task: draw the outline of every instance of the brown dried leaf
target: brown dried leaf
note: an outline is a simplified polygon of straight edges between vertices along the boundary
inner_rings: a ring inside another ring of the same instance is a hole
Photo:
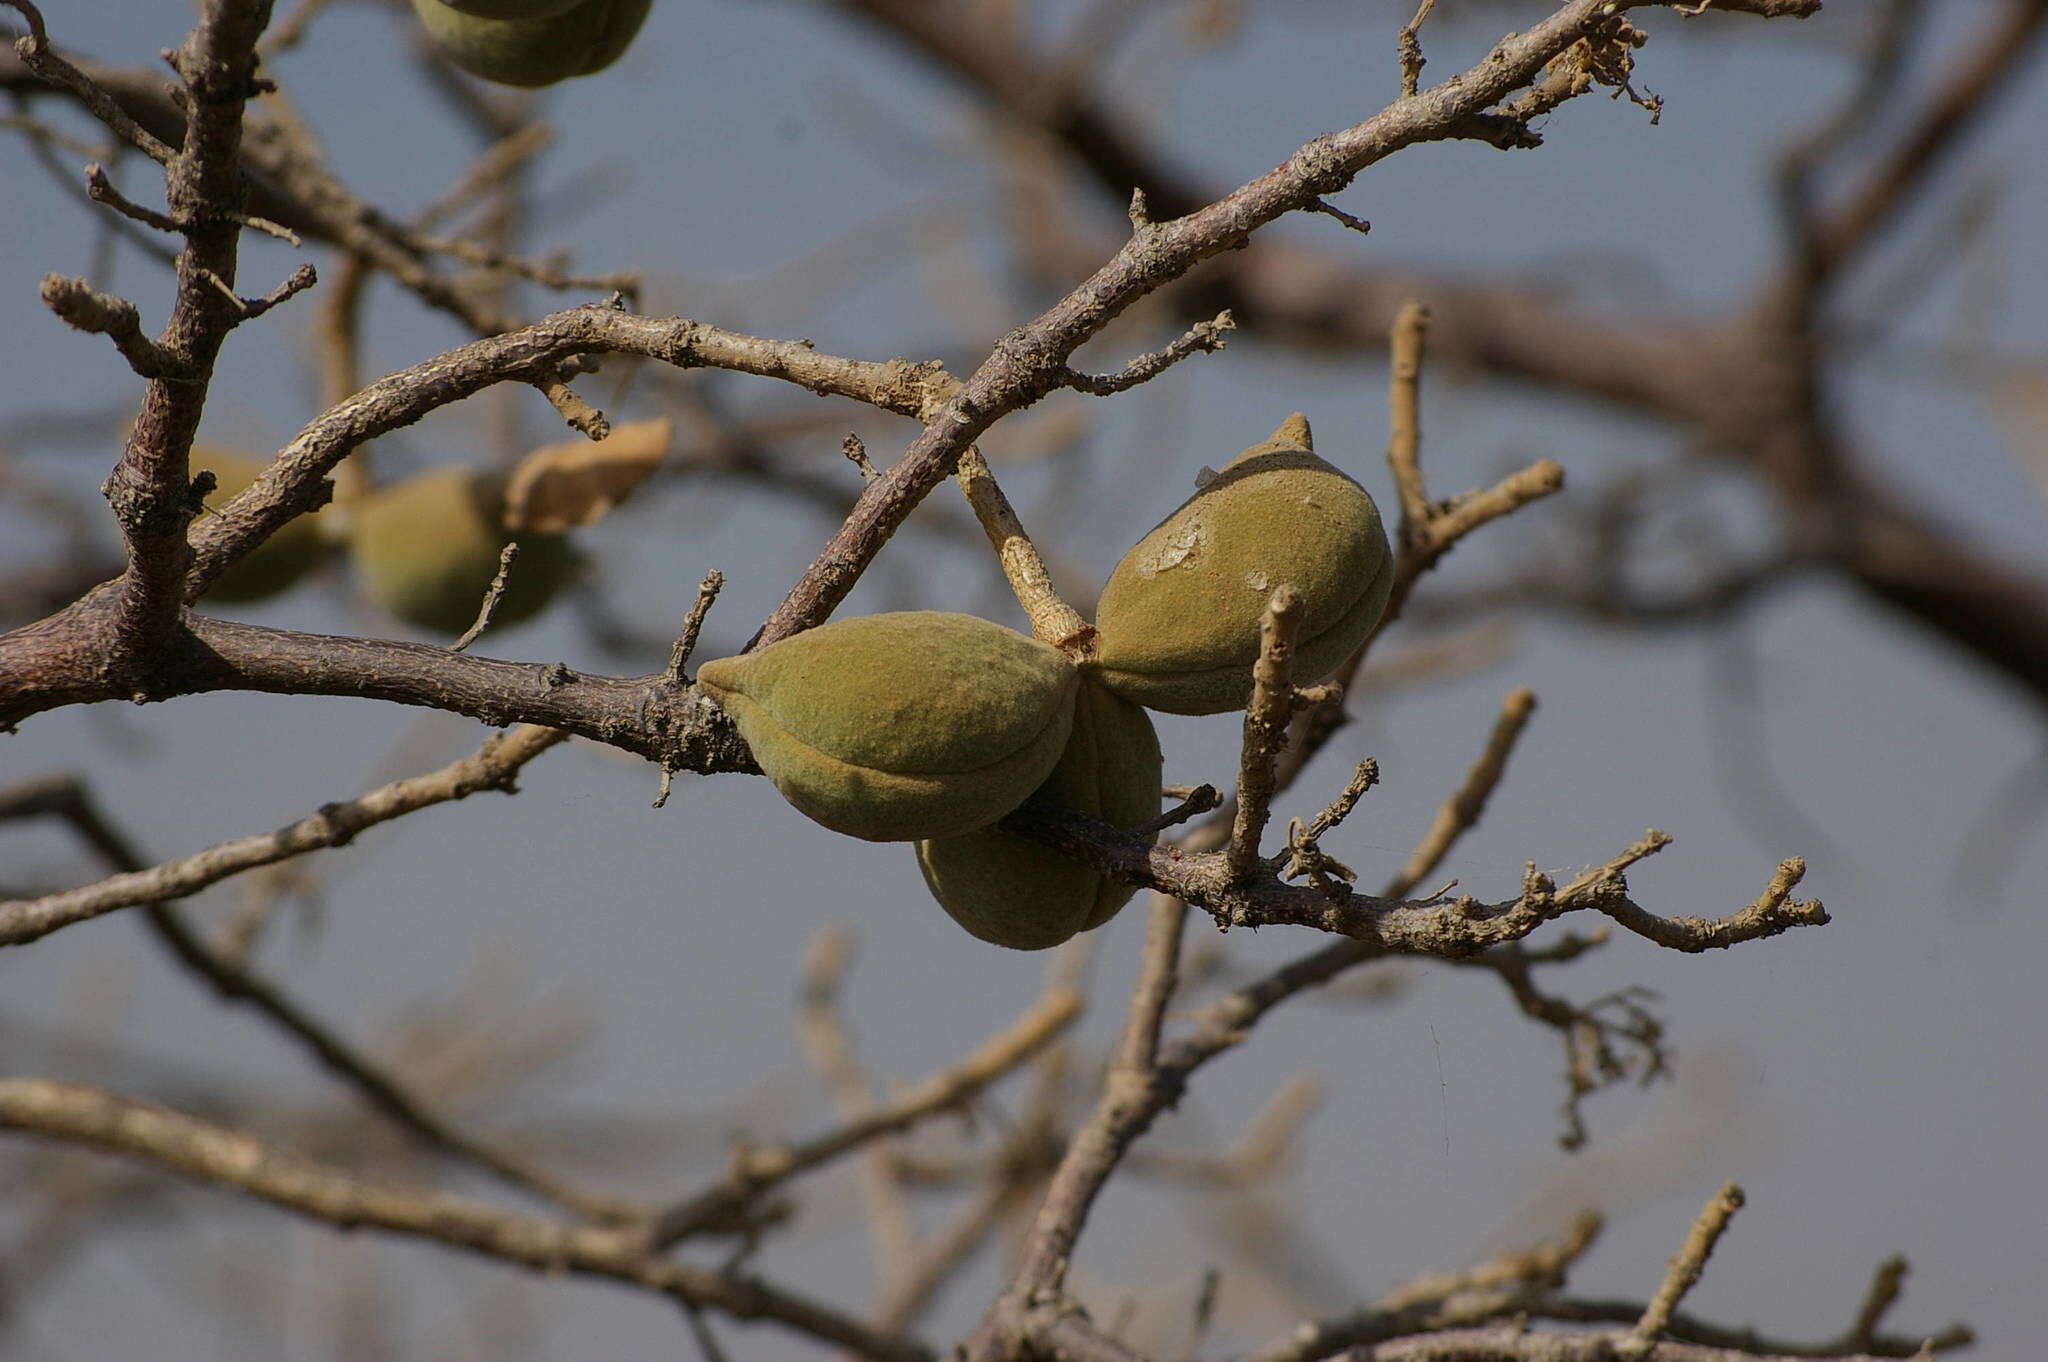
[[[2048,366],[2014,365],[1986,387],[1986,396],[1995,418],[2004,429],[2013,458],[2033,480],[2044,498],[2048,500]]]
[[[553,534],[597,523],[664,460],[672,435],[672,422],[665,418],[616,426],[609,437],[601,441],[573,440],[538,447],[519,462],[507,485],[504,526],[512,532]]]

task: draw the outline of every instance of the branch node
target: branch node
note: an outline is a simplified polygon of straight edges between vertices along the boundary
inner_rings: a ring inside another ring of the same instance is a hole
[[[881,476],[881,472],[872,461],[861,438],[856,433],[849,433],[842,442],[842,450],[845,456],[857,469],[864,483],[875,479]]]

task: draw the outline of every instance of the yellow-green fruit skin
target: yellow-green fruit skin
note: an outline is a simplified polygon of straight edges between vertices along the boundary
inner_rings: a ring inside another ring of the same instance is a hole
[[[1018,950],[1044,950],[1108,922],[1135,892],[1134,887],[1108,878],[1065,856],[992,827],[958,836],[918,841],[916,852],[928,889],[951,917],[978,939]],[[1162,756],[1155,730],[1145,710],[1084,679],[1077,696],[1073,728],[1058,765],[1036,793],[1040,797],[1127,829],[1147,821],[1159,813]]]
[[[278,595],[297,583],[324,555],[326,547],[310,516],[301,515],[293,519],[218,576],[206,591],[204,599],[211,603],[247,603]],[[213,471],[217,483],[215,491],[207,496],[205,505],[217,511],[249,485],[267,467],[263,462],[197,447],[191,453],[191,467]]]
[[[1097,605],[1098,649],[1093,675],[1124,698],[1162,712],[1200,716],[1243,708],[1249,699],[1263,613],[1275,587],[1292,583],[1305,602],[1291,673],[1296,684],[1312,684],[1336,670],[1369,636],[1385,609],[1393,583],[1393,556],[1374,499],[1355,481],[1313,453],[1307,422],[1296,413],[1265,441],[1246,450],[1135,545],[1114,569]]]
[[[468,15],[496,19],[537,19],[555,16],[579,5],[586,0],[442,0],[450,7]]]
[[[989,825],[1030,796],[1058,762],[1073,723],[1078,671],[1060,651],[976,616],[916,610],[834,621],[747,654],[703,664],[697,682],[734,720],[760,766],[790,803],[818,823],[849,836],[875,841],[906,841],[957,834]]]
[[[413,0],[413,8],[438,49],[453,63],[473,75],[498,83],[527,88],[546,86],[571,77],[592,74],[609,66],[624,53],[649,12],[652,0],[584,0],[561,11],[537,17],[485,17],[456,8],[440,0]],[[509,0],[496,8],[513,8]]]
[[[365,594],[392,615],[429,631],[458,636],[473,624],[498,569],[501,551],[512,536],[502,527],[503,483],[498,477],[453,467],[420,474],[374,492],[352,509],[351,562]],[[493,627],[516,623],[540,613],[566,579],[575,562],[571,548],[559,536],[530,536],[520,539],[520,551],[492,620]]]

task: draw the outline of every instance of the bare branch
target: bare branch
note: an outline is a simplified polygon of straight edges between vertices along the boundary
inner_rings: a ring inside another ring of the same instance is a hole
[[[1680,1312],[1674,1312],[1667,1326],[1667,1339],[1751,1356],[1817,1358],[1870,1355],[1889,1358],[1913,1358],[1965,1348],[1976,1342],[1973,1331],[1959,1323],[1932,1334],[1876,1336],[1862,1342],[1849,1337],[1817,1343],[1768,1337],[1751,1328],[1731,1329]],[[1635,1323],[1646,1309],[1641,1301],[1553,1296],[1532,1305],[1527,1312],[1534,1318],[1571,1323]]]
[[[15,54],[41,79],[73,93],[88,110],[112,131],[158,163],[168,164],[176,152],[133,120],[111,94],[77,68],[51,51],[41,11],[29,0],[0,0],[25,15],[31,32],[14,43]]]
[[[1202,261],[1243,244],[1260,226],[1335,193],[1371,164],[1414,143],[1475,135],[1473,119],[1529,82],[1557,55],[1636,5],[1630,0],[1571,0],[1527,31],[1503,38],[1477,65],[1426,91],[1397,101],[1369,119],[1303,145],[1281,165],[1216,201],[1165,224],[1135,232],[1112,259],[1040,316],[1003,338],[943,408],[927,416],[924,430],[889,474],[866,487],[853,512],[757,633],[756,645],[773,642],[821,622],[836,607],[902,521],[990,425],[1061,384],[1072,354],[1134,302],[1182,276]],[[1810,13],[1815,0],[1755,0],[1780,13]],[[929,28],[930,21],[891,7],[892,22]]]
[[[1625,1333],[1532,1333],[1518,1323],[1479,1329],[1452,1330],[1415,1335],[1380,1343],[1367,1355],[1373,1362],[1610,1362]],[[1644,1362],[1730,1362],[1731,1354],[1723,1348],[1667,1340],[1645,1355]],[[1746,1351],[1732,1355],[1739,1362],[1874,1362],[1866,1355],[1803,1353],[1785,1355]]]
[[[1253,668],[1253,686],[1244,721],[1236,810],[1227,861],[1229,875],[1234,883],[1248,880],[1259,857],[1259,847],[1276,787],[1275,768],[1278,754],[1285,747],[1292,710],[1291,679],[1294,647],[1304,607],[1300,591],[1285,583],[1273,591],[1261,621],[1259,654]]]
[[[1745,1195],[1740,1187],[1730,1182],[1711,1198],[1694,1222],[1683,1245],[1672,1258],[1660,1286],[1627,1338],[1618,1343],[1616,1351],[1623,1359],[1640,1359],[1648,1356],[1666,1332],[1672,1315],[1682,1300],[1697,1283],[1706,1262],[1735,1213],[1745,1204]]]
[[[1416,95],[1421,70],[1426,65],[1417,34],[1434,6],[1436,0],[1421,0],[1414,15],[1397,33],[1397,42],[1402,94],[1408,96]]]
[[[724,574],[713,568],[699,583],[697,594],[684,620],[663,674],[664,681],[671,686],[687,685],[684,671],[695,648],[702,626],[725,583]]]
[[[593,441],[602,441],[610,435],[611,427],[607,418],[577,395],[555,370],[550,369],[539,372],[534,383],[569,426]]]
[[[1400,1286],[1369,1308],[1339,1318],[1303,1323],[1283,1338],[1252,1354],[1245,1362],[1311,1362],[1421,1331],[1468,1327],[1513,1314],[1563,1285],[1567,1271],[1589,1250],[1603,1225],[1599,1214],[1581,1214],[1562,1238],[1511,1253],[1461,1272],[1425,1276]]]
[[[1060,375],[1062,385],[1096,396],[1108,396],[1127,391],[1158,376],[1172,366],[1197,353],[1213,353],[1225,347],[1227,332],[1235,328],[1236,322],[1227,309],[1210,321],[1198,323],[1166,347],[1140,356],[1112,374],[1098,375],[1065,368]]]
[[[588,1196],[520,1159],[475,1140],[441,1117],[396,1076],[372,1061],[281,989],[245,967],[233,949],[215,949],[169,901],[147,905],[149,925],[173,956],[207,983],[224,1001],[245,1003],[257,1009],[341,1081],[355,1088],[368,1104],[433,1149],[491,1172],[503,1181],[577,1213],[600,1218],[625,1219],[637,1213],[628,1203]],[[108,819],[84,782],[73,776],[48,777],[0,792],[0,819],[46,816],[62,818],[111,868],[128,873],[144,872],[146,862],[132,841]]]
[[[1386,459],[1395,481],[1402,511],[1398,539],[1404,545],[1417,540],[1432,518],[1433,510],[1425,492],[1420,465],[1420,385],[1430,313],[1421,303],[1411,299],[1402,304],[1390,330],[1389,381],[1388,385],[1389,435]],[[1427,0],[1422,9],[1426,10],[1434,0]]]
[[[101,165],[96,162],[84,167],[88,196],[96,202],[106,205],[130,219],[161,231],[175,233],[182,230],[182,225],[166,215],[144,207],[129,200],[114,186]]]
[[[524,1159],[475,1139],[444,1118],[397,1076],[360,1051],[277,986],[210,947],[170,903],[156,903],[145,908],[153,929],[182,963],[206,980],[223,999],[254,1006],[337,1078],[355,1089],[367,1104],[432,1149],[491,1173],[502,1181],[581,1216],[610,1221],[632,1220],[640,1209],[617,1199],[589,1195]]]
[[[1076,663],[1093,658],[1096,630],[1057,594],[1044,561],[977,448],[970,446],[961,456],[955,477],[996,553],[1009,584],[1030,621],[1033,637],[1065,651]]]
[[[327,847],[342,846],[366,828],[423,808],[487,790],[510,790],[519,769],[568,735],[552,730],[524,726],[507,735],[495,736],[478,752],[430,774],[400,780],[351,801],[327,805],[314,814],[277,831],[225,842],[198,854],[141,871],[113,876],[96,884],[38,899],[0,903],[0,945],[18,945],[118,909],[185,897],[234,874]]]
[[[497,568],[487,589],[474,622],[449,647],[452,652],[463,652],[488,629],[505,592],[520,549],[516,542],[508,542],[501,549]]]
[[[767,1320],[878,1362],[933,1362],[929,1350],[908,1340],[878,1333],[857,1321],[755,1278],[715,1272],[649,1254],[631,1231],[570,1224],[509,1213],[475,1199],[404,1184],[371,1182],[269,1145],[242,1132],[99,1089],[44,1078],[0,1079],[0,1127],[135,1157],[167,1170],[243,1193],[341,1228],[368,1228],[442,1244],[541,1272],[568,1272],[627,1283],[744,1320]]]
[[[1537,705],[1533,691],[1518,687],[1504,699],[1502,709],[1480,756],[1456,791],[1440,805],[1431,825],[1396,878],[1394,894],[1405,894],[1435,870],[1455,842],[1482,818],[1486,802],[1504,774],[1507,760]]]
[[[1055,984],[1021,1017],[949,1068],[931,1075],[886,1103],[835,1128],[795,1145],[743,1150],[724,1179],[685,1199],[658,1217],[651,1242],[661,1248],[725,1220],[759,1194],[797,1174],[838,1157],[878,1137],[900,1131],[934,1113],[958,1107],[1045,1047],[1079,1016],[1082,998],[1071,988]]]
[[[182,381],[190,376],[189,366],[176,356],[167,353],[142,333],[137,306],[127,300],[95,290],[83,279],[50,274],[41,281],[40,294],[43,302],[62,320],[78,330],[108,335],[135,373],[144,378]]]
[[[1218,808],[1223,801],[1219,792],[1211,785],[1204,784],[1195,787],[1176,805],[1138,827],[1129,830],[1131,835],[1142,840],[1151,838],[1163,831]]]

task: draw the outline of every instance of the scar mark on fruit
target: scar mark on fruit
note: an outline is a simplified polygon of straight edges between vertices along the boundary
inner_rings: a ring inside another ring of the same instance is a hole
[[[1206,526],[1200,516],[1190,516],[1171,537],[1157,547],[1146,562],[1141,565],[1141,571],[1150,577],[1187,563],[1199,556]]]

